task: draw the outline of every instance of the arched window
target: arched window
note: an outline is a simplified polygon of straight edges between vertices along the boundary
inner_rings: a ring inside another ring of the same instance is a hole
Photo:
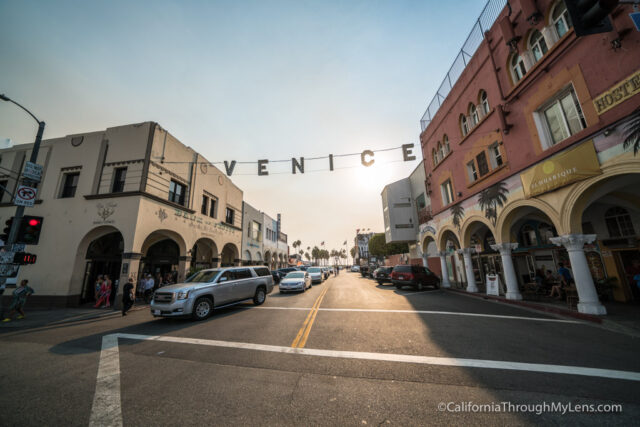
[[[469,128],[466,116],[462,114],[460,116],[460,125],[463,137],[464,136],[466,136],[468,134],[469,130]]]
[[[610,237],[616,237],[631,236],[635,234],[631,218],[627,210],[621,207],[612,207],[605,212],[605,222],[607,226]]]
[[[565,1],[560,1],[555,5],[551,14],[551,19],[559,38],[568,32],[571,27],[572,29],[572,23],[564,2]]]
[[[434,166],[436,166],[438,162],[437,153],[435,149],[432,149],[432,158]]]
[[[442,144],[439,141],[437,145],[437,150],[439,158],[439,159],[443,159],[445,155],[444,151],[443,150]]]
[[[523,78],[527,71],[523,60],[518,54],[514,54],[510,63],[513,78],[515,84]]]
[[[536,62],[538,62],[542,57],[548,50],[545,39],[542,35],[539,30],[534,30],[529,39],[529,48],[531,51]]]
[[[483,115],[487,115],[488,114],[490,109],[489,105],[488,98],[486,91],[482,90],[481,89],[479,96],[479,105],[480,103],[482,109]]]
[[[450,147],[448,137],[449,136],[445,135],[443,137],[443,148],[445,152],[445,154],[448,154],[450,151]]]
[[[469,106],[469,115],[471,123],[471,127],[473,127],[477,125],[479,121],[479,119],[478,112],[476,107],[472,102]]]

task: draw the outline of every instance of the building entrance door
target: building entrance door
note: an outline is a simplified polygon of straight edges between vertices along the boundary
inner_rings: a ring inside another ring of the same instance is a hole
[[[111,305],[115,300],[119,284],[116,282],[119,278],[122,260],[123,244],[124,244],[122,236],[119,232],[114,232],[108,234],[93,241],[89,246],[87,251],[84,280],[80,300],[80,304],[96,303],[96,283],[98,276],[108,275],[112,283],[112,287],[110,299]]]

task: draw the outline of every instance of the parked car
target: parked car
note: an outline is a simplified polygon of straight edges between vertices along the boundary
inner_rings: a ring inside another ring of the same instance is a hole
[[[291,272],[298,271],[300,270],[296,267],[287,267],[285,268],[281,268],[276,271],[280,272],[282,275],[282,277],[287,276],[285,275]]]
[[[437,289],[440,287],[440,278],[435,274],[425,267],[413,265],[398,265],[393,268],[391,275],[391,280],[398,290],[405,286],[411,286],[422,291],[425,286],[431,286]]]
[[[266,299],[267,295],[273,291],[273,278],[269,270],[265,267],[258,266],[252,267],[245,267],[232,267],[202,270],[189,277],[185,282],[160,288],[154,294],[151,304],[151,314],[155,317],[175,317],[190,316],[197,320],[204,320],[212,313],[213,309],[246,300],[252,299],[255,305],[261,305]]]
[[[352,272],[358,272],[360,271],[360,267],[357,265],[353,265],[350,270]]]
[[[378,267],[373,273],[373,278],[380,284],[384,283],[385,282],[391,282],[391,274],[393,270],[393,267]]]
[[[307,271],[309,267],[305,265],[302,265],[298,267],[300,271]]]
[[[362,277],[369,277],[370,274],[369,267],[368,265],[362,265],[364,266],[360,266],[360,270],[359,270]]]
[[[311,277],[312,283],[321,283],[324,279],[323,273],[321,268],[319,267],[309,267],[307,271]]]
[[[306,289],[312,287],[311,278],[309,273],[301,271],[295,271],[289,273],[284,277],[280,283],[279,288],[280,293],[284,293],[287,291],[297,290],[298,291],[305,292]]]
[[[322,267],[323,275],[323,276],[325,280],[330,276],[331,272],[330,268],[328,267]]]

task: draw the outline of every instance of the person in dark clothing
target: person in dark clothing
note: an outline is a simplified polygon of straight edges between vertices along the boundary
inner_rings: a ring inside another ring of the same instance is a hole
[[[122,316],[125,316],[127,311],[131,308],[134,302],[134,296],[133,291],[134,287],[133,278],[129,278],[127,283],[123,286],[122,305]]]

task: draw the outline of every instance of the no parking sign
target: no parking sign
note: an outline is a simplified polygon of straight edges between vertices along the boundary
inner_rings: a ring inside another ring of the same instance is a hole
[[[16,191],[16,195],[14,201],[14,205],[20,206],[31,207],[34,205],[36,194],[37,189],[32,187],[20,185]]]

